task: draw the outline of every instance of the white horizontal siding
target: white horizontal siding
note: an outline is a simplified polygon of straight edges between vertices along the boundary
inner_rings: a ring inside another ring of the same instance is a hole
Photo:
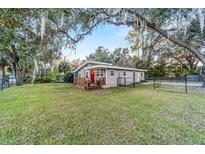
[[[107,69],[108,73],[107,71],[107,81],[106,85],[109,87],[113,87],[117,86],[117,76],[118,78],[117,72],[118,74],[117,70],[113,70]],[[114,76],[111,76],[111,71],[114,71]]]
[[[133,81],[133,73],[134,71],[129,71],[117,70],[107,69],[108,73],[107,71],[107,78],[106,87],[113,87],[117,86],[118,83],[117,82],[118,77],[126,77],[126,84],[130,84],[133,83],[134,79]],[[139,72],[135,71],[135,80],[136,83],[141,81],[144,80],[144,72]],[[114,71],[114,76],[111,76],[111,71]],[[122,82],[123,85],[124,83],[125,82],[123,78],[122,81],[119,82]],[[123,75],[123,72],[126,72],[126,76]]]

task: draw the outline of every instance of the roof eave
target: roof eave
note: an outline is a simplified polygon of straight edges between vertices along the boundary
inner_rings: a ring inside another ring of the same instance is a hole
[[[130,68],[118,67],[112,66],[114,67],[108,66],[109,67],[103,66],[96,66],[98,65],[95,66],[91,67],[93,66],[85,68],[85,70],[95,69],[98,68],[102,68],[107,69],[105,68],[110,69],[124,70],[136,71],[143,72],[147,72],[147,70],[140,69]]]
[[[113,64],[109,63],[97,62],[91,61],[87,61],[81,65],[76,69],[72,72],[74,73],[77,72],[79,70],[84,66],[85,66],[85,65],[90,63],[91,64],[97,64],[101,65],[99,64],[104,65],[113,66]]]

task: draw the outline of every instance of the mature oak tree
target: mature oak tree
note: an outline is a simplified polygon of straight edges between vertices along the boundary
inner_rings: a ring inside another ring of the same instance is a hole
[[[1,45],[5,46],[11,54],[13,67],[17,81],[17,85],[22,85],[21,69],[19,63],[24,52],[21,51],[20,46],[25,46],[30,47],[28,54],[32,55],[34,60],[39,58],[34,55],[41,55],[42,51],[47,51],[47,49],[40,51],[43,44],[43,48],[48,47],[48,49],[54,44],[56,45],[58,52],[63,46],[67,47],[74,48],[77,43],[82,40],[94,30],[99,24],[113,24],[117,26],[125,25],[130,26],[136,29],[149,29],[177,45],[194,54],[200,61],[203,65],[204,71],[204,78],[205,76],[205,57],[202,49],[204,48],[204,10],[200,9],[25,9],[0,9],[0,29],[6,39],[1,40]],[[185,34],[193,34],[188,36]],[[30,51],[35,51],[34,54]]]
[[[134,28],[146,28],[151,30],[159,34],[170,41],[177,45],[186,49],[192,53],[200,60],[203,65],[204,74],[203,75],[205,79],[205,57],[201,50],[199,49],[204,48],[204,40],[200,41],[199,39],[193,40],[188,39],[184,39],[184,37],[181,37],[181,27],[179,33],[177,27],[169,29],[168,30],[166,25],[173,24],[173,18],[178,16],[180,13],[180,17],[184,20],[182,20],[181,24],[186,24],[186,29],[184,33],[187,34],[187,29],[191,27],[196,21],[200,21],[200,28],[202,36],[197,38],[203,38],[204,31],[204,27],[200,17],[205,15],[200,13],[200,15],[196,16],[196,19],[192,19],[189,24],[189,19],[195,14],[196,10],[188,9],[82,9],[82,16],[87,19],[87,24],[83,32],[78,34],[74,37],[68,36],[70,41],[75,43],[81,40],[85,36],[91,33],[94,28],[98,25],[103,23],[107,23],[112,24],[119,26],[124,25],[131,26]],[[178,33],[171,33],[172,29]],[[177,22],[177,24],[181,22]],[[205,87],[205,81],[204,84]]]

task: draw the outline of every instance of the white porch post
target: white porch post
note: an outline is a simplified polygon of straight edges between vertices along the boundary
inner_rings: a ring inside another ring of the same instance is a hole
[[[100,67],[98,71],[99,71],[99,79],[101,76]]]
[[[108,81],[107,83],[108,79],[108,69],[106,69],[106,81],[105,85],[107,85]]]

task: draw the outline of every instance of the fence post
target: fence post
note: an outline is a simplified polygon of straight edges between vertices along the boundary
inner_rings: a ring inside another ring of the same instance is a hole
[[[3,90],[3,77],[1,80],[1,90]]]
[[[187,75],[184,76],[185,82],[185,91],[187,95]]]
[[[133,72],[133,87],[135,87],[135,72]]]
[[[155,82],[156,80],[154,76],[153,79],[153,84],[154,82],[153,87],[155,91]]]
[[[8,87],[10,87],[10,83],[9,78],[8,76]]]

